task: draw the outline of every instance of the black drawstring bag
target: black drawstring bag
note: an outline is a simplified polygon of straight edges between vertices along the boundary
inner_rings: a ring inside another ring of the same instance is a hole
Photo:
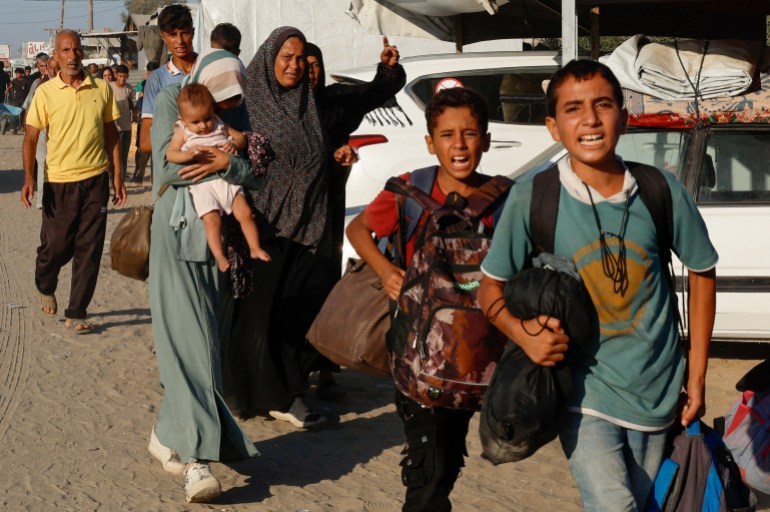
[[[506,284],[504,291],[506,307],[515,317],[525,320],[545,315],[560,319],[570,340],[569,349],[564,360],[554,367],[546,367],[535,364],[518,345],[510,341],[497,367],[485,394],[481,412],[480,433],[484,457],[495,464],[519,461],[528,457],[557,436],[561,417],[572,389],[573,374],[570,362],[576,358],[582,344],[598,334],[598,316],[588,293],[581,281],[573,263],[568,259],[543,253],[533,260],[534,267],[520,272]]]

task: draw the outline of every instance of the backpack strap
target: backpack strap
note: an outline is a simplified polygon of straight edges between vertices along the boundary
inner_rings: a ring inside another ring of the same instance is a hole
[[[667,269],[671,260],[671,252],[673,248],[673,208],[669,184],[658,168],[642,164],[626,161],[629,171],[637,182],[641,199],[651,215],[655,226],[662,267]],[[534,176],[530,218],[530,228],[532,240],[537,252],[553,252],[555,232],[560,192],[560,186],[558,166],[554,166]]]
[[[410,176],[410,183],[429,195],[431,195],[437,173],[438,166],[430,166],[413,171]],[[416,230],[419,220],[422,215],[423,209],[416,201],[407,196],[404,205],[406,217],[410,219],[409,224],[405,232],[406,236],[405,240],[409,240]]]
[[[687,343],[687,338],[684,334],[684,322],[680,311],[676,294],[676,283],[674,270],[672,265],[673,235],[674,231],[673,222],[673,204],[670,187],[662,171],[655,167],[628,161],[626,163],[630,172],[637,182],[640,198],[651,215],[655,228],[661,266],[661,270],[668,280],[671,292],[674,314],[680,330],[680,338]],[[686,366],[686,372],[690,369]]]
[[[410,221],[406,228],[404,240],[409,240],[414,233],[424,210],[434,211],[443,206],[430,196],[436,178],[437,166],[431,166],[413,171],[410,175],[410,181],[407,182],[397,177],[390,178],[386,183],[385,189],[398,195],[405,196],[402,215],[400,211],[400,218],[406,217]]]
[[[633,162],[626,162],[630,173],[635,179],[639,188],[640,197],[651,215],[656,229],[656,236],[659,248],[660,258],[663,268],[667,268],[671,262],[671,252],[673,248],[673,207],[670,189],[668,183],[660,170],[654,167]]]
[[[553,253],[555,234],[561,187],[558,166],[554,165],[533,178],[533,186],[530,210],[530,230],[532,242],[535,249],[535,254],[543,253]]]
[[[481,186],[474,190],[467,198],[467,204],[465,211],[470,214],[473,218],[480,219],[489,215],[489,212],[493,212],[493,220],[495,224],[501,214],[507,195],[514,183],[511,179],[499,175],[493,177]]]

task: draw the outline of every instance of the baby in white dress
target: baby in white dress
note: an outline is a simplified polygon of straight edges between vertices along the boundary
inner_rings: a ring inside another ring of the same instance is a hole
[[[226,125],[214,113],[214,99],[206,87],[200,84],[194,83],[186,86],[179,93],[177,100],[180,119],[177,123],[165,156],[168,161],[180,164],[194,163],[199,153],[205,151],[204,147],[216,147],[227,153],[234,154],[246,147],[246,139],[244,134]],[[220,270],[225,273],[229,268],[229,261],[223,250],[221,238],[221,213],[233,214],[240,225],[253,259],[269,261],[271,256],[260,247],[259,233],[250,208],[246,200],[241,186],[231,184],[221,179],[214,179],[191,184],[189,188],[197,214],[203,222],[206,232],[207,242]]]

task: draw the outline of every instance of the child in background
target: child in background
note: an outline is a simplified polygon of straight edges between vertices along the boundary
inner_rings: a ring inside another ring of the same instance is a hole
[[[667,430],[677,420],[686,425],[704,414],[708,350],[715,314],[715,267],[718,257],[692,197],[671,173],[660,171],[668,184],[673,210],[673,250],[689,271],[689,348],[686,383],[683,360],[683,346],[677,334],[676,300],[661,260],[655,224],[639,193],[637,183],[615,148],[628,123],[621,86],[609,68],[595,61],[574,60],[555,73],[546,89],[547,126],[554,140],[562,142],[569,154],[558,162],[560,194],[553,253],[573,260],[598,312],[601,330],[592,340],[582,340],[581,356],[575,361],[574,388],[560,430],[560,440],[582,498],[584,510],[591,512],[644,510],[664,454]],[[482,268],[485,274],[477,299],[494,324],[538,364],[551,367],[563,360],[570,342],[558,318],[544,316],[527,320],[515,318],[504,307],[497,313],[489,312],[501,301],[506,281],[528,266],[535,249],[530,236],[533,181],[520,181],[510,194]],[[687,400],[679,403],[683,383],[686,387]]]
[[[145,152],[141,150],[140,145],[142,126],[142,119],[141,115],[144,98],[144,88],[151,72],[159,68],[159,63],[152,61],[147,64],[146,68],[145,79],[138,84],[135,91],[136,99],[134,103],[135,107],[133,116],[137,125],[135,163],[135,170],[131,181],[137,184],[141,184],[145,173],[146,167],[151,157],[151,152]]]
[[[447,512],[452,509],[449,496],[464,464],[466,449],[465,440],[473,411],[435,407],[427,408],[396,390],[396,404],[399,416],[403,422],[407,440],[406,455],[402,463],[402,480],[407,488],[403,512]],[[476,172],[482,156],[490,147],[487,107],[484,99],[478,94],[465,88],[454,88],[441,91],[434,96],[425,112],[428,134],[425,138],[430,153],[436,155],[439,164],[430,196],[443,205],[448,195],[454,191],[465,198],[491,178]],[[380,252],[372,237],[372,233],[381,238],[388,238],[396,233],[399,225],[399,213],[394,192],[382,191],[371,204],[348,225],[346,233],[355,250],[377,274],[391,299],[398,300],[406,270],[395,265]],[[406,242],[406,262],[410,261],[415,250],[415,236]],[[492,214],[482,219],[485,230],[491,232],[493,224]],[[418,226],[425,225],[429,213],[424,211]],[[411,173],[400,177],[409,182]]]
[[[246,139],[243,134],[225,125],[214,113],[214,99],[206,87],[200,84],[193,83],[182,88],[177,99],[180,118],[175,128],[166,156],[168,161],[180,164],[193,163],[198,146],[215,146],[228,153],[235,154],[246,147]],[[220,270],[225,273],[230,267],[228,259],[224,253],[221,238],[221,213],[232,214],[240,224],[252,258],[270,262],[270,256],[260,246],[258,230],[241,186],[233,185],[221,179],[215,179],[193,184],[189,188],[196,211],[204,224],[208,244]]]
[[[121,115],[119,119],[115,122],[118,128],[121,159],[124,177],[125,181],[127,170],[128,157],[131,143],[133,111],[134,107],[132,99],[133,93],[133,89],[131,85],[127,83],[129,75],[129,70],[127,66],[123,65],[116,66],[115,80],[110,82],[117,105]]]
[[[220,23],[211,31],[210,42],[212,48],[221,49],[225,50],[237,56],[240,54],[240,50],[241,34],[238,28],[229,23]]]

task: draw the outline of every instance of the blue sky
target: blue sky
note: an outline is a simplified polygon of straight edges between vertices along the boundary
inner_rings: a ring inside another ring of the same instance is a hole
[[[19,48],[25,41],[48,41],[49,35],[45,28],[58,28],[60,24],[61,10],[61,0],[0,0],[0,44],[11,44],[12,58],[19,57]],[[124,27],[120,17],[125,10],[123,0],[94,0],[94,30],[106,29],[119,30]],[[64,27],[79,30],[88,30],[88,2],[84,0],[65,0],[65,12]]]

